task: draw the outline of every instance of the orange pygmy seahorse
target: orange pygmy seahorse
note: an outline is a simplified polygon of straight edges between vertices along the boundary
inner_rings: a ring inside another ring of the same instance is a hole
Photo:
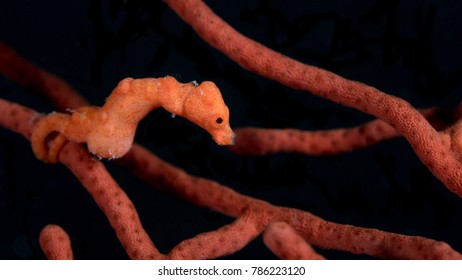
[[[179,82],[172,77],[168,76],[163,78],[146,78],[140,79],[126,78],[122,80],[112,92],[102,107],[90,106],[77,109],[68,114],[60,113],[52,113],[43,117],[35,124],[31,138],[32,148],[37,158],[43,161],[54,163],[58,161],[59,150],[66,140],[82,143],[86,142],[90,152],[99,157],[111,159],[119,158],[126,154],[132,145],[137,125],[149,112],[157,108],[161,107],[173,114],[184,117],[209,132],[218,145],[233,145],[235,135],[229,124],[229,111],[217,86],[212,82],[207,81],[200,84],[193,82],[184,84]],[[50,146],[48,143],[48,138],[54,132],[59,134]]]

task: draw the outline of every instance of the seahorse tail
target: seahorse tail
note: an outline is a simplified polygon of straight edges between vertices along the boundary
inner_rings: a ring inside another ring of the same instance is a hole
[[[69,115],[58,113],[53,113],[42,118],[36,123],[33,129],[31,136],[31,142],[33,151],[36,157],[40,160],[44,162],[50,163],[54,163],[58,162],[59,151],[66,141],[65,142],[65,137],[61,134],[55,135],[61,132],[64,124],[69,120]]]

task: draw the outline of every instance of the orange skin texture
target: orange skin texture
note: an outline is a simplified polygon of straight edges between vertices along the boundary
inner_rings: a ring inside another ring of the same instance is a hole
[[[151,111],[161,107],[173,114],[184,117],[209,132],[218,145],[233,145],[235,136],[229,124],[229,110],[224,102],[220,91],[213,82],[204,82],[200,84],[193,82],[185,84],[177,82],[173,77],[168,76],[163,78],[151,78],[137,79],[129,78],[123,79],[113,91],[102,107],[92,106],[83,107],[73,111],[69,114],[57,113],[52,113],[40,119],[35,126],[31,138],[32,147],[37,158],[43,161],[53,163],[57,162],[60,148],[66,140],[81,143],[86,142],[90,152],[101,158],[114,159],[124,156],[131,148],[138,123]],[[47,139],[54,132],[60,133],[50,146]]]

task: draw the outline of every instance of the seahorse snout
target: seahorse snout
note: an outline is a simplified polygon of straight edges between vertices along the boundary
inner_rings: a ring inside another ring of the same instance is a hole
[[[229,126],[225,128],[211,133],[212,137],[217,144],[221,146],[228,145],[234,145],[235,141],[235,134],[233,130],[232,130],[230,126]]]

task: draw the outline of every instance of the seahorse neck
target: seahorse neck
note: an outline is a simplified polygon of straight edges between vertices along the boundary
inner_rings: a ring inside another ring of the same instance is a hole
[[[187,84],[179,83],[175,78],[167,76],[167,77],[159,79],[160,83],[159,90],[158,94],[161,106],[166,110],[174,115],[184,116],[184,108],[185,102],[190,93],[191,88],[191,84]]]

